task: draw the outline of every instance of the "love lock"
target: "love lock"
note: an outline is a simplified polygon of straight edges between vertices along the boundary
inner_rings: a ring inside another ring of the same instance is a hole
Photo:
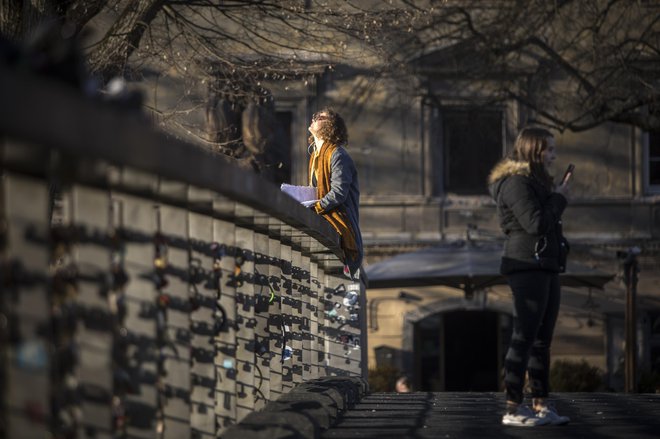
[[[285,346],[282,352],[282,361],[286,361],[291,359],[293,355],[293,350],[290,346],[286,345]]]
[[[348,307],[352,306],[356,304],[358,299],[358,295],[356,292],[352,291],[348,291],[345,296],[343,300],[343,304]]]
[[[214,314],[215,319],[214,324],[214,332],[217,337],[220,332],[224,329],[226,321],[226,312],[222,306],[216,302],[217,308]]]
[[[240,267],[237,266],[234,271],[234,272],[231,277],[231,280],[227,282],[227,285],[231,287],[238,288],[242,287],[244,285],[244,281],[241,275],[241,271]]]
[[[160,290],[165,288],[168,284],[168,282],[164,274],[160,270],[156,270],[156,272],[154,273],[152,278],[156,289]]]
[[[108,295],[108,306],[111,313],[116,316],[118,322],[122,322],[126,314],[126,299],[124,293],[113,292]]]
[[[352,342],[353,338],[352,335],[348,334],[341,334],[339,338],[340,342],[346,344],[350,342]]]
[[[201,296],[198,294],[193,294],[189,297],[189,301],[190,311],[196,311],[200,308],[201,304]]]
[[[123,289],[128,282],[129,278],[128,275],[122,266],[118,264],[113,264],[111,273],[112,277],[111,289],[116,290]]]
[[[166,317],[165,310],[160,308],[157,312],[156,317],[156,325],[157,331],[162,332],[166,330]]]
[[[41,340],[34,339],[36,340],[27,341],[19,344],[16,348],[16,362],[19,368],[32,371],[39,371],[44,370],[48,365],[48,353],[44,342]]]
[[[269,283],[270,296],[269,297],[268,303],[271,304],[275,299],[275,292],[273,288]]]
[[[221,286],[220,281],[222,277],[222,273],[221,268],[216,269],[215,263],[214,268],[212,274],[207,278],[207,282],[204,288],[211,290],[215,289],[219,291]]]
[[[214,242],[210,244],[210,250],[213,255],[215,259],[221,259],[225,254],[225,245],[223,245],[217,242]]]
[[[156,233],[154,240],[155,247],[154,266],[159,269],[163,269],[167,267],[168,263],[168,254],[167,242],[164,236],[160,233]]]
[[[244,255],[242,254],[240,254],[235,257],[235,264],[239,266],[242,266],[246,260]]]
[[[171,299],[169,295],[164,293],[159,295],[157,301],[157,305],[161,308],[166,308],[169,306]]]

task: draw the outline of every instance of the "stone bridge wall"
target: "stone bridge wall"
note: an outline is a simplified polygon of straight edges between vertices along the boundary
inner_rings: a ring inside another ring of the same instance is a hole
[[[2,170],[0,197],[1,294],[0,299],[0,429],[3,437],[94,437],[212,437],[290,391],[295,385],[329,376],[366,377],[365,287],[342,276],[338,236],[325,221],[280,192],[278,188],[216,156],[153,131],[143,114],[87,99],[66,87],[0,70],[0,142]]]

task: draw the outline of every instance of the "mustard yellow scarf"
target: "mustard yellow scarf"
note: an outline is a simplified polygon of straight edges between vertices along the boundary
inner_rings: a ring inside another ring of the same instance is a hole
[[[319,201],[314,206],[316,212],[324,217],[333,227],[341,237],[341,245],[346,257],[355,260],[358,258],[359,252],[356,241],[354,229],[342,205],[326,212],[321,206]],[[332,153],[336,150],[337,146],[325,141],[317,156],[312,158],[309,163],[309,170],[310,180],[314,174],[317,181],[317,197],[320,201],[331,189],[331,161]]]

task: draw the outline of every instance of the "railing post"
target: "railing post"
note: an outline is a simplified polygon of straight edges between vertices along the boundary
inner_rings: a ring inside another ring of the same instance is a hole
[[[291,236],[291,228],[287,226],[283,230],[282,234],[285,241],[280,244],[281,259],[283,264],[281,272],[281,300],[280,319],[281,331],[282,369],[282,392],[287,394],[293,387],[293,366],[294,362],[293,353],[293,331],[291,319],[292,309],[291,305],[293,297],[292,290],[293,286],[292,279],[292,249],[290,244]]]
[[[77,342],[79,346],[80,360],[78,375],[80,386],[96,397],[82,399],[82,424],[79,431],[94,431],[100,435],[111,434],[113,421],[111,406],[108,402],[114,396],[113,381],[113,359],[112,355],[117,315],[117,303],[123,293],[116,291],[121,289],[112,278],[111,270],[113,253],[110,247],[99,242],[91,242],[83,238],[78,242],[74,251],[74,261],[79,273],[77,308],[83,316],[84,324],[78,324]],[[71,203],[71,223],[62,225],[67,228],[75,227],[85,231],[88,236],[96,236],[102,240],[108,237],[111,229],[111,200],[108,192],[75,185],[63,201]]]
[[[326,275],[325,300],[325,316],[324,331],[326,339],[326,350],[328,369],[328,375],[335,375],[339,374],[357,376],[362,376],[362,356],[360,334],[360,314],[363,310],[358,310],[359,304],[360,284],[335,275]]]
[[[192,303],[190,317],[192,330],[191,347],[194,353],[191,375],[193,384],[191,426],[200,437],[214,437],[216,433],[216,419],[215,410],[217,371],[215,360],[217,355],[215,341],[216,327],[216,311],[217,289],[209,279],[213,272],[213,258],[201,250],[207,249],[213,238],[213,223],[212,218],[196,213],[188,213],[189,231],[191,242],[200,244],[202,248],[191,248],[191,277],[196,277],[195,270],[200,270],[199,280],[190,280],[188,288]]]
[[[303,365],[302,374],[302,378],[303,382],[310,380],[313,375],[313,359],[311,341],[312,335],[311,331],[312,305],[312,301],[310,285],[310,263],[309,244],[305,244],[301,254],[301,282],[300,280],[302,307],[300,328],[302,339],[302,361]],[[308,238],[303,241],[310,241]]]
[[[291,295],[292,303],[289,316],[291,335],[291,346],[293,350],[293,355],[291,359],[292,374],[292,378],[294,385],[303,382],[304,354],[304,350],[303,343],[304,333],[302,325],[304,304],[302,291],[303,283],[301,278],[302,274],[302,255],[299,246],[299,241],[296,237],[296,248],[292,247],[291,259],[292,263],[292,288]]]
[[[237,346],[237,333],[236,328],[237,314],[235,285],[230,281],[230,276],[234,273],[235,265],[234,257],[227,254],[227,250],[235,246],[235,224],[214,218],[213,223],[213,240],[218,246],[214,263],[218,265],[220,269],[218,284],[220,299],[220,312],[224,312],[225,321],[215,338],[217,349],[215,361],[217,375],[216,388],[216,416],[219,421],[219,433],[237,421],[237,405],[236,386],[238,367],[236,358]],[[213,211],[233,211],[233,202],[219,198],[213,201]]]
[[[156,347],[156,299],[158,294],[155,279],[155,232],[158,228],[157,223],[157,214],[151,201],[128,195],[112,195],[121,202],[121,227],[130,233],[126,240],[124,257],[126,273],[130,280],[125,293],[126,306],[125,329],[121,334],[121,365],[117,375],[124,379],[129,390],[122,401],[115,409],[126,414],[126,431],[129,436],[142,437],[151,437],[154,433],[154,420],[157,416],[158,402],[158,355]],[[131,186],[131,178],[125,178],[124,184]]]
[[[235,227],[236,251],[234,258],[235,279],[238,283],[236,292],[237,308],[236,318],[237,328],[236,340],[237,344],[236,358],[237,362],[237,418],[238,422],[254,410],[255,370],[254,364],[256,359],[254,348],[256,319],[254,310],[256,291],[255,284],[248,281],[248,275],[254,274],[254,231],[242,227]],[[245,221],[253,215],[252,211],[237,205],[236,215]]]
[[[1,309],[7,320],[7,355],[3,360],[6,368],[5,389],[2,417],[6,419],[6,437],[45,437],[50,430],[51,414],[49,396],[52,390],[50,376],[52,361],[49,345],[51,341],[45,328],[50,328],[50,303],[46,283],[49,261],[48,238],[49,234],[48,211],[49,199],[48,188],[44,182],[6,172],[1,181],[4,216],[7,222],[5,233],[7,255],[3,261],[8,279],[2,279],[7,286],[0,297]],[[29,240],[26,236],[28,232],[37,239]]]
[[[263,408],[270,397],[270,368],[272,360],[270,356],[268,327],[269,323],[269,306],[270,290],[268,286],[269,261],[268,257],[269,245],[269,239],[267,235],[260,233],[254,233],[254,263],[255,313],[256,322],[254,343],[255,359],[255,388],[253,396],[256,410]]]
[[[321,369],[323,358],[323,345],[322,338],[319,333],[319,323],[323,318],[323,310],[321,300],[322,289],[319,280],[319,271],[318,263],[314,261],[310,261],[310,281],[309,285],[310,291],[309,295],[310,299],[310,321],[309,326],[311,366],[310,375],[310,379],[318,378],[321,374]]]
[[[166,284],[160,290],[156,302],[157,336],[160,362],[159,391],[159,402],[162,413],[165,437],[184,437],[190,434],[192,428],[197,429],[199,422],[194,416],[197,399],[200,390],[190,383],[194,368],[191,364],[190,348],[194,345],[195,335],[191,330],[194,326],[196,312],[190,310],[188,305],[193,294],[188,276],[191,265],[188,249],[182,245],[188,242],[188,215],[185,209],[164,205],[158,205],[158,212],[160,227],[158,239],[162,239],[163,250],[167,253],[163,269]],[[161,184],[160,193],[166,196],[165,189]]]
[[[271,400],[275,399],[283,393],[282,388],[282,347],[278,347],[278,343],[281,339],[281,303],[283,288],[281,280],[282,276],[282,265],[281,244],[279,240],[274,238],[268,238],[268,251],[272,261],[268,268],[268,293],[272,293],[272,301],[269,295],[268,314],[268,348],[270,356],[270,385],[269,387]]]

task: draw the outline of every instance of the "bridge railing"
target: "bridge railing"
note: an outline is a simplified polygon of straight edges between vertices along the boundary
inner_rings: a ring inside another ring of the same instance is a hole
[[[73,433],[94,437],[212,437],[300,384],[324,376],[366,376],[365,294],[363,286],[343,277],[338,237],[329,224],[257,176],[195,146],[179,142],[152,130],[142,114],[82,97],[65,86],[0,70],[0,136],[2,175],[0,197],[1,294],[0,299],[0,418],[4,437],[63,437]]]

